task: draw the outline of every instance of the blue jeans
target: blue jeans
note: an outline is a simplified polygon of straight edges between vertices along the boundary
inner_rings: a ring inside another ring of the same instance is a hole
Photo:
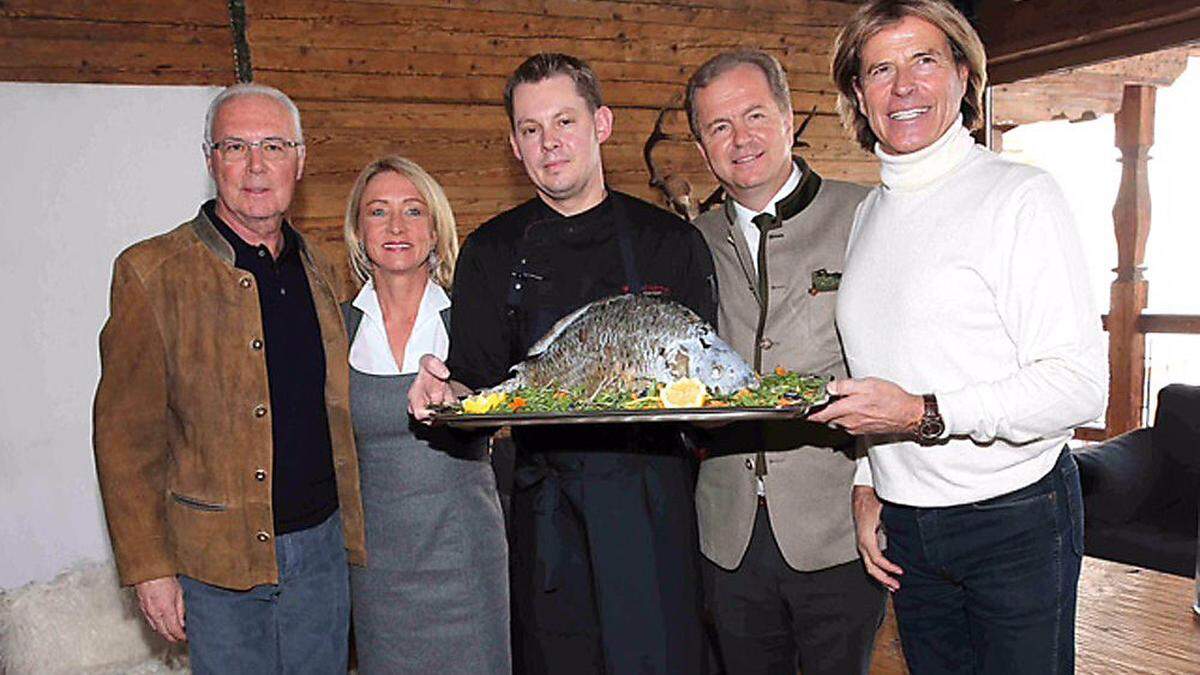
[[[889,541],[885,555],[905,571],[893,599],[902,646],[910,670],[914,675],[971,673],[978,674],[1036,674],[1074,672],[1074,630],[1077,586],[1083,547],[1083,512],[1078,469],[1065,448],[1053,469],[1044,478],[1024,488],[985,501],[943,508],[918,508],[885,503],[881,518]]]
[[[318,526],[278,536],[275,544],[280,583],[259,585],[245,591],[227,590],[181,575],[191,667],[194,674],[249,675],[308,673],[345,675],[348,665],[349,594],[347,561],[339,511]]]

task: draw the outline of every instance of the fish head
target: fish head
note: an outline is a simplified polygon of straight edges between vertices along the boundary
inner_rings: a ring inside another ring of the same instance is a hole
[[[759,384],[759,379],[753,370],[737,352],[724,341],[717,336],[716,331],[709,326],[703,326],[697,336],[698,349],[694,350],[689,361],[690,375],[700,380],[715,394],[723,395],[736,392],[744,388],[755,389]]]

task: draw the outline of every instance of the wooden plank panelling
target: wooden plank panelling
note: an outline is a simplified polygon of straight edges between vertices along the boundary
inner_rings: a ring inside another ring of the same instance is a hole
[[[836,91],[828,76],[831,41],[854,5],[818,0],[803,2],[703,0],[699,2],[544,0],[247,0],[248,34],[256,80],[282,88],[296,99],[304,115],[308,153],[307,175],[293,209],[298,223],[321,240],[335,243],[348,189],[360,168],[378,155],[395,151],[418,161],[441,181],[453,204],[463,236],[487,218],[528,198],[534,193],[509,148],[508,125],[501,99],[505,79],[524,58],[539,51],[563,51],[589,60],[600,78],[606,103],[615,110],[615,131],[603,149],[609,185],[662,204],[661,195],[650,188],[641,150],[661,107],[679,108],[687,75],[712,54],[741,46],[763,47],[778,56],[788,70],[796,112],[818,111],[807,132],[805,155],[825,176],[871,183],[878,179],[876,159],[858,149],[848,138],[835,114]],[[655,147],[654,160],[659,166],[687,179],[700,199],[716,188],[689,135],[682,110],[669,115],[666,131],[674,138]]]
[[[178,84],[222,85],[234,82],[233,50],[227,3],[220,0],[159,1],[151,0],[5,0],[0,1],[0,81],[143,84]]]
[[[835,113],[836,91],[827,77],[831,42],[855,3],[816,0],[245,0],[249,51],[255,81],[280,87],[296,99],[304,115],[308,155],[307,173],[292,209],[297,223],[323,245],[337,246],[345,196],[360,167],[383,153],[402,153],[424,165],[444,184],[459,217],[463,236],[486,219],[534,194],[509,148],[501,95],[505,78],[525,57],[539,51],[563,51],[589,60],[601,79],[605,98],[616,114],[615,131],[604,147],[606,174],[611,186],[662,203],[661,194],[650,188],[641,150],[661,107],[679,108],[687,75],[712,54],[742,46],[761,47],[774,53],[788,69],[797,115],[817,111],[806,133],[805,157],[827,177],[873,183],[877,178],[877,162],[850,142]],[[232,84],[236,78],[229,2],[222,0],[0,0],[0,80],[137,84]],[[666,120],[671,139],[654,148],[656,166],[688,180],[697,199],[716,188],[690,138],[682,111],[677,110]]]

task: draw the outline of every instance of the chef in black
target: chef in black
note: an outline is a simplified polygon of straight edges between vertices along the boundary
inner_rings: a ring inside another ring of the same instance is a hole
[[[677,430],[665,425],[575,425],[514,428],[517,451],[513,511],[512,588],[515,671],[523,673],[700,673],[705,661],[694,502],[695,461],[682,447]],[[626,292],[656,294],[685,304],[710,323],[715,320],[716,294],[712,258],[699,232],[673,214],[605,187],[600,146],[611,134],[613,112],[602,104],[595,74],[583,61],[562,54],[538,54],[523,62],[504,89],[513,149],[537,190],[537,197],[488,221],[468,237],[460,252],[454,284],[450,352],[445,365],[428,355],[410,394],[410,409],[420,419],[428,418],[428,405],[448,399],[455,382],[473,389],[497,384],[557,320],[591,301]]]

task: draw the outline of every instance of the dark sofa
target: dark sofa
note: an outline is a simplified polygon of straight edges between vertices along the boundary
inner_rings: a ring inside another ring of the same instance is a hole
[[[1191,577],[1196,572],[1198,523],[1198,498],[1200,494],[1200,386],[1173,384],[1160,390],[1154,426],[1129,432],[1100,444],[1074,451],[1079,468],[1085,507],[1085,554],[1126,563]]]

